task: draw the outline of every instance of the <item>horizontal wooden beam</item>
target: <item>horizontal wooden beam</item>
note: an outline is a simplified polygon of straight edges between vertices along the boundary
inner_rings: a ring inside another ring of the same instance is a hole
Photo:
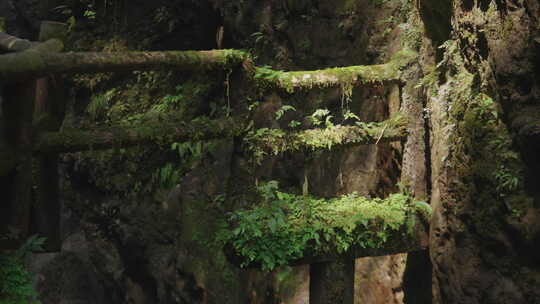
[[[282,265],[298,265],[358,258],[362,257],[387,255],[422,250],[428,245],[428,231],[426,223],[431,219],[431,207],[424,202],[415,200],[408,193],[394,193],[385,198],[374,198],[361,196],[356,192],[328,199],[277,191],[277,182],[269,182],[260,186],[251,208],[234,211],[229,218],[230,226],[222,229],[218,234],[225,245],[225,252],[232,263],[244,267],[253,267],[269,270]]]
[[[39,135],[33,148],[33,152],[59,152],[57,153],[119,148],[153,143],[162,144],[169,144],[176,141],[205,140],[227,137],[233,137],[240,134],[244,130],[244,126],[233,119],[215,120],[202,120],[184,121],[170,117],[165,118],[158,118],[138,123],[132,126],[115,126],[104,128],[99,128],[89,131],[83,131],[76,129],[68,130],[64,130],[60,132],[47,132]]]
[[[245,131],[245,123],[231,119],[219,120],[198,120],[186,122],[172,115],[168,115],[143,121],[132,125],[124,125],[114,126],[87,131],[82,131],[78,129],[66,130],[59,132],[44,132],[39,135],[33,148],[33,152],[72,152],[90,150],[108,149],[118,147],[126,147],[154,142],[167,143],[186,140],[204,140],[217,138],[238,136]],[[366,124],[366,126],[335,126],[324,129],[315,129],[289,133],[280,129],[267,129],[262,132],[256,130],[243,138],[248,148],[252,152],[262,151],[263,153],[275,155],[289,151],[329,149],[335,146],[340,146],[358,144],[372,144],[399,140],[407,136],[405,119],[395,118],[376,124]]]
[[[0,50],[7,52],[19,52],[27,50],[40,44],[40,42],[33,42],[26,39],[19,38],[15,36],[10,35],[4,32],[4,29],[0,27]],[[64,42],[66,37],[68,28],[67,24],[58,22],[50,21],[42,21],[40,27],[39,40],[43,42],[49,40],[54,39],[58,39]]]
[[[384,143],[401,140],[407,137],[407,120],[400,115],[382,122],[364,124],[349,126],[337,125],[324,128],[307,130],[294,132],[290,132],[280,129],[262,129],[254,130],[247,135],[244,139],[246,148],[255,154],[261,157],[268,155],[278,155],[286,152],[303,151],[311,151],[325,149],[329,150],[336,147],[365,144],[373,144]]]
[[[239,65],[248,59],[248,54],[242,51],[232,50],[188,51],[142,52],[85,52],[69,53],[33,52],[28,51],[0,56],[0,80],[7,82],[20,81],[21,79],[36,78],[49,74],[66,73],[87,73],[144,70],[160,70],[167,69],[185,71],[198,71],[216,68],[227,68]]]
[[[407,232],[405,228],[399,230],[391,231],[383,245],[375,248],[368,248],[357,245],[351,247],[347,250],[343,252],[338,252],[337,250],[333,250],[322,253],[311,250],[304,251],[302,258],[290,261],[288,265],[293,266],[318,263],[324,262],[341,261],[348,259],[353,259],[367,257],[390,255],[425,250],[429,247],[429,226],[423,222],[418,220],[416,224],[412,233]],[[228,244],[224,249],[225,254],[229,262],[239,267],[248,268],[255,268],[262,269],[261,263],[247,263],[245,258],[237,254],[232,245]],[[418,214],[418,219],[424,216]]]
[[[35,43],[32,42],[28,40],[19,38],[0,31],[0,50],[8,52],[18,52],[23,51],[32,47]]]
[[[289,72],[277,71],[266,68],[255,68],[255,79],[263,86],[283,89],[292,92],[298,89],[308,89],[341,86],[348,88],[355,86],[378,84],[401,83],[401,79],[400,70],[416,58],[417,53],[407,50],[402,50],[395,55],[388,63],[375,65],[366,65],[342,67],[331,68],[311,71],[287,71]]]

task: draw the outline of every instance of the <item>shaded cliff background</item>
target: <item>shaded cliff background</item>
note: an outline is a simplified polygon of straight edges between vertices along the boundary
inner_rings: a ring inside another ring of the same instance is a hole
[[[67,1],[0,0],[0,10],[9,33],[34,40],[40,20],[58,20],[72,24],[68,51],[178,50],[226,48],[249,49],[256,57],[256,64],[286,70],[322,69],[327,67],[383,63],[405,46],[419,52],[418,62],[405,70],[407,84],[403,87],[354,88],[351,92],[341,88],[291,94],[257,94],[241,84],[240,76],[228,71],[199,76],[169,72],[150,72],[80,75],[67,79],[68,113],[64,125],[75,127],[102,125],[155,111],[181,111],[187,118],[231,112],[251,103],[255,109],[253,117],[255,126],[288,128],[291,121],[310,124],[301,118],[322,107],[338,114],[345,106],[364,121],[382,121],[398,111],[415,118],[410,122],[411,135],[406,142],[345,148],[312,156],[296,155],[267,159],[254,170],[238,142],[228,140],[159,147],[139,147],[109,151],[66,154],[62,159],[62,252],[35,254],[31,261],[42,303],[308,303],[308,267],[284,267],[271,273],[237,269],[228,262],[212,240],[223,213],[250,204],[244,193],[258,181],[276,179],[284,189],[300,189],[308,179],[310,193],[326,198],[356,191],[363,195],[383,196],[396,191],[398,181],[408,184],[416,197],[429,200],[434,209],[429,252],[361,259],[356,260],[355,303],[540,303],[540,271],[537,172],[535,162],[538,136],[539,4],[536,0],[469,0],[457,1],[357,0],[171,1]],[[336,262],[327,277],[336,289],[328,303],[335,303],[343,299],[348,265]],[[285,104],[295,104],[296,110],[276,119],[276,113]]]

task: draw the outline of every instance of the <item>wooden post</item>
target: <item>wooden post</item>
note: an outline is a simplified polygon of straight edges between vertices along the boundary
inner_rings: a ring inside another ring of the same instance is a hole
[[[348,259],[343,262],[327,262],[310,264],[309,304],[354,304],[354,259]]]
[[[37,156],[37,173],[36,198],[32,206],[31,226],[32,232],[47,238],[44,247],[45,251],[59,251],[61,247],[60,230],[60,214],[61,208],[59,198],[59,180],[58,163],[59,155],[56,153],[42,153]],[[34,128],[35,132],[54,131],[58,131],[62,124],[65,114],[65,99],[63,80],[60,76],[51,75],[37,80],[35,89]],[[67,31],[66,24],[48,21],[43,21],[41,26],[39,38],[42,42],[53,38],[65,40]]]
[[[15,84],[5,88],[4,95],[4,104],[6,128],[7,142],[14,147],[17,154],[16,161],[16,166],[10,175],[14,182],[14,186],[10,189],[6,189],[10,192],[1,194],[9,198],[8,204],[9,216],[7,225],[13,231],[17,232],[19,244],[29,236],[30,206],[31,202],[32,180],[32,125],[35,91],[35,81],[32,80]]]

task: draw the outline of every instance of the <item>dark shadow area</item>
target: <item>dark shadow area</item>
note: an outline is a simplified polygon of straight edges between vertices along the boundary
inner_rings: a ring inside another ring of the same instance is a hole
[[[430,259],[428,250],[420,251],[410,252],[407,257],[406,267],[403,279],[404,303],[409,304],[432,304],[432,265]]]

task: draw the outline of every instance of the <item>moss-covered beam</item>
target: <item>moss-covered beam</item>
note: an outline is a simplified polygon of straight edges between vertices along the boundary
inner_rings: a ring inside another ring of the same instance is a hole
[[[8,52],[16,52],[23,51],[31,47],[31,46],[35,44],[28,40],[19,38],[8,34],[3,32],[3,31],[0,27],[0,50]]]
[[[387,238],[385,242],[377,247],[364,247],[361,245],[354,245],[343,251],[339,251],[335,248],[321,253],[318,249],[309,249],[304,251],[301,258],[295,259],[288,262],[287,265],[294,266],[319,263],[340,261],[365,257],[370,257],[390,255],[426,250],[429,244],[429,226],[419,221],[417,222],[410,232],[404,227],[399,230],[387,232]],[[264,267],[261,262],[254,261],[250,261],[246,257],[239,255],[232,245],[229,244],[224,250],[229,261],[234,265],[244,268],[252,268],[263,269]],[[380,231],[372,229],[369,233],[376,234]],[[365,233],[364,229],[358,229],[357,233]],[[417,220],[421,218],[419,214],[413,215]]]
[[[0,18],[0,50],[8,52],[19,52],[27,50],[38,45],[40,42],[33,42],[26,39],[22,39],[5,33],[4,22],[4,18]],[[65,41],[67,34],[68,28],[67,24],[58,22],[50,21],[42,21],[40,27],[39,40],[42,42],[52,39],[58,39],[62,41]]]
[[[184,121],[170,117],[158,118],[138,123],[132,126],[116,126],[105,128],[100,128],[89,131],[82,131],[77,129],[69,130],[64,130],[60,132],[49,132],[40,134],[33,148],[33,152],[70,152],[105,149],[117,148],[154,143],[161,144],[167,144],[177,141],[186,141],[191,140],[196,141],[227,137],[233,137],[240,134],[244,130],[244,126],[236,121],[231,119],[217,120],[205,120],[201,119],[190,121]]]
[[[287,132],[281,129],[260,129],[252,131],[244,138],[247,149],[252,151],[255,155],[261,157],[268,154],[273,155],[277,155],[285,152],[304,151],[311,151],[323,149],[330,149],[337,146],[343,146],[365,144],[375,144],[403,140],[407,135],[407,120],[401,116],[396,117],[377,123],[367,123],[354,126],[347,126],[339,125],[331,126],[321,129],[312,129],[295,132]]]
[[[226,242],[225,252],[232,263],[242,267],[253,267],[269,270],[281,265],[298,265],[357,258],[361,257],[386,255],[416,251],[425,249],[428,244],[428,234],[427,223],[431,214],[431,208],[426,203],[414,201],[408,194],[396,193],[384,199],[363,197],[354,193],[331,199],[318,199],[308,196],[298,195],[271,190],[271,185],[264,185],[262,194],[263,200],[252,209],[234,212],[231,218],[233,222],[232,228],[220,232]]]
[[[7,82],[31,77],[35,78],[56,73],[87,73],[144,70],[156,70],[169,69],[185,71],[198,71],[216,68],[225,68],[237,66],[248,59],[248,54],[238,50],[211,50],[209,51],[176,51],[154,52],[89,52],[67,53],[35,52],[28,51],[0,56],[0,80]]]
[[[375,65],[350,66],[311,71],[289,71],[291,72],[276,71],[265,68],[255,68],[255,80],[264,86],[283,89],[292,92],[298,89],[306,89],[342,86],[349,87],[362,85],[396,83],[400,83],[400,70],[418,55],[411,50],[402,50],[395,55],[388,63]]]

